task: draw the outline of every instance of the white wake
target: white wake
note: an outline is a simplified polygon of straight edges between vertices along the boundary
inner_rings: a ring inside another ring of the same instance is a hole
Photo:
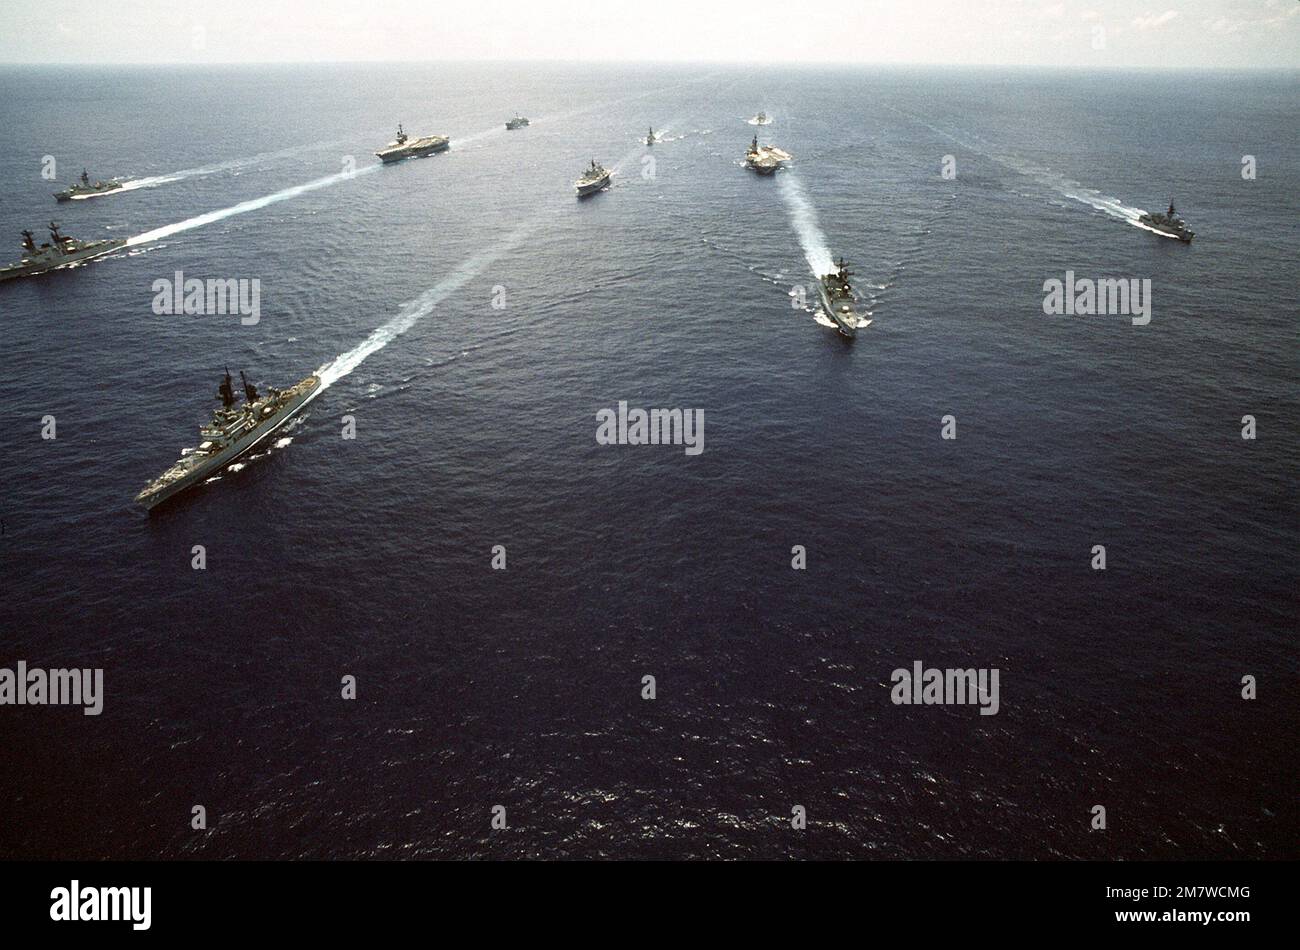
[[[828,242],[820,227],[815,209],[805,193],[800,182],[794,173],[787,170],[778,175],[778,189],[786,203],[792,223],[813,274],[818,277],[834,272],[835,266]]]
[[[321,366],[316,373],[321,379],[321,391],[351,373],[369,357],[409,330],[432,312],[439,303],[474,278],[498,258],[518,245],[532,226],[523,225],[495,247],[471,257],[450,274],[416,298],[404,304],[397,315],[374,331],[357,346]]]
[[[331,186],[370,173],[383,166],[377,163],[351,171],[340,172],[225,208],[203,214],[129,238],[126,246],[135,246],[154,241],[237,215],[260,209],[272,204],[287,200],[308,192]]]

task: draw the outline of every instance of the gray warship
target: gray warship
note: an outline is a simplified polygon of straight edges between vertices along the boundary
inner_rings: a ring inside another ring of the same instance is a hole
[[[746,166],[761,175],[771,175],[793,156],[781,149],[774,146],[760,146],[755,135],[746,153],[745,160]]]
[[[528,118],[517,115],[506,122],[506,130],[515,130],[527,127],[531,124]]]
[[[410,139],[400,123],[396,139],[384,148],[374,153],[385,164],[398,162],[411,157],[420,157],[444,151],[449,147],[449,137],[434,135]]]
[[[1194,234],[1177,214],[1172,200],[1166,213],[1145,213],[1140,216],[1139,222],[1144,225],[1165,235],[1176,238],[1185,243],[1190,243]]]
[[[123,188],[123,182],[114,178],[108,181],[90,181],[87,170],[83,169],[79,182],[62,191],[53,194],[59,202],[71,200],[75,198],[84,198],[109,193]]]
[[[586,197],[601,190],[610,184],[611,173],[593,159],[590,166],[574,184],[579,197]]]
[[[232,387],[232,378],[227,370],[218,391],[222,406],[214,411],[212,422],[200,428],[201,441],[199,447],[183,451],[182,457],[136,496],[136,501],[151,509],[182,491],[211,477],[243,455],[279,428],[321,391],[321,379],[314,373],[285,391],[268,387],[268,393],[262,397],[240,372],[245,392],[245,403],[239,404]]]
[[[56,222],[50,222],[49,227],[53,243],[35,244],[32,231],[22,230],[24,255],[20,262],[0,268],[0,281],[21,277],[34,276],[105,255],[126,246],[126,239],[114,239],[91,241],[82,241],[62,235]]]
[[[648,146],[655,144],[656,136],[651,126],[648,132],[648,134],[644,140],[644,144]]]
[[[854,312],[855,297],[848,279],[852,275],[842,257],[836,263],[837,271],[818,277],[818,290],[825,310],[829,318],[834,322],[839,333],[849,339],[854,338],[859,327],[869,325],[870,320],[861,321]]]
[[[763,126],[771,124],[771,118],[767,116],[765,112],[760,111],[757,115],[748,120],[748,124]]]

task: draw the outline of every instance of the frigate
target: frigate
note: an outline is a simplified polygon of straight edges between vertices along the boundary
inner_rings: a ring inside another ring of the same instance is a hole
[[[515,130],[529,126],[530,122],[528,118],[517,115],[506,122],[506,130]]]
[[[590,166],[574,184],[579,197],[585,197],[595,193],[606,187],[610,184],[611,172],[603,167],[593,159]]]
[[[374,153],[385,164],[398,162],[408,158],[425,156],[446,150],[449,146],[449,137],[439,135],[423,136],[410,139],[400,123],[396,139],[384,148]]]
[[[765,112],[760,111],[757,115],[748,120],[749,124],[763,126],[770,124],[772,120],[767,116]]]
[[[1176,238],[1185,243],[1189,243],[1195,234],[1178,215],[1171,200],[1167,213],[1145,213],[1140,216],[1139,222],[1144,225],[1165,235]]]
[[[781,149],[774,146],[759,146],[756,134],[746,152],[745,163],[747,167],[762,175],[771,175],[793,156]]]
[[[289,420],[321,391],[321,379],[314,373],[286,390],[268,387],[267,395],[260,395],[241,370],[246,402],[240,404],[233,390],[231,376],[227,370],[218,390],[221,407],[215,410],[211,422],[200,428],[201,441],[198,447],[182,451],[182,457],[136,496],[136,501],[151,509],[177,494],[213,476],[260,443]]]
[[[825,311],[830,319],[834,322],[839,333],[847,338],[854,338],[859,327],[864,327],[870,323],[869,319],[863,320],[854,313],[854,305],[856,300],[848,279],[852,275],[842,257],[836,262],[837,270],[819,277],[818,282],[818,289]]]
[[[644,140],[644,144],[648,146],[655,144],[656,136],[651,126],[648,132],[648,134]]]
[[[21,277],[33,276],[105,255],[126,246],[126,239],[111,239],[91,241],[82,241],[62,235],[56,222],[50,222],[49,227],[53,242],[36,245],[31,231],[22,230],[24,257],[17,263],[0,268],[0,281]]]
[[[92,183],[89,178],[87,170],[83,169],[79,182],[62,191],[53,194],[59,202],[91,197],[112,192],[123,188],[123,182],[116,179],[105,181],[99,180]]]

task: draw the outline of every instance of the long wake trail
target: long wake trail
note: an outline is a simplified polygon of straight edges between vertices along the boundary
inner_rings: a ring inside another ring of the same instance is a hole
[[[397,315],[377,328],[357,346],[322,365],[316,372],[321,380],[321,391],[351,373],[369,357],[409,330],[431,313],[441,301],[461,288],[499,258],[519,245],[536,225],[526,224],[518,228],[499,244],[468,259],[436,284],[412,300],[404,304]]]
[[[1087,205],[1112,217],[1145,230],[1153,230],[1140,223],[1139,219],[1146,210],[1128,205],[1120,199],[1105,195],[1096,189],[1089,188],[1044,166],[1011,155],[995,154],[989,144],[978,145],[942,129],[919,117],[887,105],[892,111],[921,125],[957,144],[1029,178],[1069,199]]]
[[[827,239],[819,224],[816,211],[795,174],[787,168],[778,177],[778,189],[787,206],[792,224],[814,276],[820,277],[836,270]]]
[[[194,229],[220,220],[252,211],[299,196],[305,193],[329,187],[354,178],[369,174],[383,166],[378,164],[363,167],[352,171],[345,171],[326,176],[261,197],[248,200],[232,206],[200,215],[128,238],[127,246],[131,247],[159,240],[174,234]]]

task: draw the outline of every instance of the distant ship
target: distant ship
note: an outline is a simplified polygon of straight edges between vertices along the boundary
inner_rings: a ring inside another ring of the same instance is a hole
[[[771,175],[785,162],[793,158],[790,154],[779,148],[772,146],[760,146],[755,135],[746,153],[745,162],[747,167],[762,175]]]
[[[231,375],[227,371],[218,391],[222,406],[214,412],[212,422],[200,429],[202,441],[197,448],[186,450],[178,461],[136,495],[136,501],[151,509],[180,492],[209,478],[247,452],[284,424],[321,391],[321,379],[313,374],[286,390],[268,389],[267,395],[261,397],[240,371],[246,401],[240,406],[233,391]]]
[[[0,269],[0,281],[14,278],[32,276],[102,256],[127,245],[126,239],[114,239],[83,242],[61,234],[57,223],[51,221],[49,228],[52,238],[52,243],[35,244],[32,231],[22,230],[24,256],[19,262]]]
[[[765,113],[760,111],[757,115],[748,120],[749,124],[763,126],[770,124],[772,120]]]
[[[434,135],[409,139],[400,123],[396,139],[383,149],[374,153],[385,164],[394,163],[412,157],[421,157],[446,150],[449,146],[449,137]]]
[[[860,321],[853,309],[856,300],[848,279],[852,275],[842,257],[837,263],[837,271],[821,276],[818,281],[818,290],[825,310],[829,318],[833,320],[839,333],[847,338],[854,338],[859,327],[868,325],[871,321]]]
[[[647,136],[644,141],[644,145],[651,146],[656,142],[656,137],[652,127],[650,127]]]
[[[99,181],[91,182],[87,172],[84,168],[79,183],[75,183],[66,190],[54,193],[54,197],[60,202],[78,198],[84,198],[109,193],[123,188],[123,184],[120,180]]]
[[[1141,223],[1163,234],[1176,238],[1185,243],[1189,243],[1195,234],[1177,214],[1172,200],[1166,213],[1145,213],[1138,219]]]
[[[610,184],[611,173],[593,159],[590,166],[575,183],[578,196],[583,197],[596,193]]]
[[[517,115],[506,122],[506,130],[515,130],[529,126],[530,122],[528,118]]]

